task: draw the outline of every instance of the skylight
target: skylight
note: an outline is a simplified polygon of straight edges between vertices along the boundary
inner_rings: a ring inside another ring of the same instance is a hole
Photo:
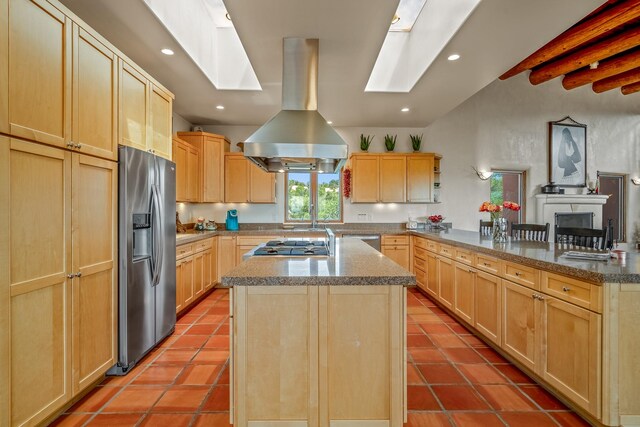
[[[389,31],[402,31],[406,32],[411,31],[412,28],[427,0],[400,0],[397,10],[393,18]]]
[[[143,0],[147,5],[217,89],[224,90],[258,90],[262,89],[231,20],[227,18],[227,11],[222,0]]]
[[[430,0],[426,1],[416,0],[400,0],[396,15],[400,17],[397,23],[391,25],[377,59],[364,92],[410,92],[415,85],[470,15],[481,0]],[[409,30],[394,29],[394,26],[400,25],[403,19],[401,13],[406,8],[417,12]]]

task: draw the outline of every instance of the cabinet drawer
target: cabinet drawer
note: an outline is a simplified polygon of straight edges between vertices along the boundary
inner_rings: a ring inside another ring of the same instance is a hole
[[[271,240],[283,240],[282,236],[273,236],[265,235],[263,236],[238,236],[237,241],[237,246],[252,246],[250,247],[256,246],[262,243],[265,243]]]
[[[429,240],[427,240],[426,243],[426,248],[431,251],[437,253],[439,250],[439,246],[437,242]]]
[[[420,269],[426,271],[427,269],[427,263],[426,259],[422,259],[417,257],[418,256],[414,256],[414,269]]]
[[[495,258],[482,254],[476,254],[476,262],[475,264],[478,269],[494,274],[498,275],[501,270],[501,263],[499,259]]]
[[[419,247],[415,247],[414,245],[414,253],[413,251],[414,257],[422,259],[426,259],[427,251],[424,249]]]
[[[539,271],[534,268],[506,261],[504,263],[504,277],[514,282],[533,289],[540,290]]]
[[[382,245],[408,245],[409,243],[409,236],[405,235],[383,235],[381,241]]]
[[[602,287],[597,285],[566,277],[554,273],[546,272],[542,272],[541,291],[565,301],[596,312],[602,313]]]
[[[475,264],[474,263],[474,255],[471,251],[463,249],[455,248],[455,257],[456,261],[466,264],[471,265]]]
[[[187,245],[182,245],[177,247],[176,250],[176,259],[180,259],[188,256],[192,254],[193,252],[193,247],[192,243]]]
[[[439,252],[440,254],[445,256],[451,258],[454,256],[454,248],[448,245],[443,244],[439,244]]]
[[[423,238],[419,237],[413,236],[413,241],[414,247],[418,248],[427,249],[427,240]]]
[[[211,248],[213,243],[213,239],[209,237],[209,239],[202,240],[194,243],[193,246],[193,251],[196,252],[200,252]]]

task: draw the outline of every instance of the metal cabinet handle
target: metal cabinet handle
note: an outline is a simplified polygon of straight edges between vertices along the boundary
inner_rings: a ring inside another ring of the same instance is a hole
[[[68,273],[66,277],[70,279],[73,279],[75,276],[75,274],[71,273],[69,275]]]
[[[534,293],[533,292],[532,297],[533,299],[537,299],[537,295]]]
[[[571,291],[571,288],[564,286],[562,289],[562,291],[567,292]]]
[[[82,148],[82,144],[80,143],[76,144],[74,144],[74,147],[78,149],[81,149]]]
[[[521,274],[520,272],[515,272],[515,276],[519,277]]]
[[[483,262],[483,265],[487,267],[488,267],[490,266],[491,265],[485,262]]]
[[[81,274],[83,273],[79,272],[75,274],[76,277],[80,277],[83,275]]]
[[[69,148],[72,148],[76,145],[71,141],[67,143],[66,142],[66,146]]]

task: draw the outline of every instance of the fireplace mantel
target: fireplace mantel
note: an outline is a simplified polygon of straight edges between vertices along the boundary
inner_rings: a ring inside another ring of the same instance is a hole
[[[542,224],[548,223],[551,225],[549,241],[553,241],[554,237],[553,229],[555,224],[555,214],[569,212],[590,212],[594,214],[594,219],[593,223],[595,228],[600,228],[602,223],[602,209],[609,196],[597,194],[592,195],[574,194],[536,194],[536,222]]]

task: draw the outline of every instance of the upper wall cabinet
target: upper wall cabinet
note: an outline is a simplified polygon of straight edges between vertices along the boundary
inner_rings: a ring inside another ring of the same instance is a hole
[[[204,132],[178,132],[178,137],[187,142],[200,151],[200,157],[198,165],[200,181],[199,184],[199,193],[196,201],[209,203],[220,202],[224,202],[224,172],[225,152],[229,151],[230,145],[229,141],[223,136]]]
[[[136,66],[108,42],[55,0],[0,0],[0,133],[6,134],[111,160],[117,160],[117,143],[153,152],[167,158],[171,158],[171,116],[173,95],[157,84],[142,70]]]
[[[150,152],[171,160],[171,143],[172,95],[153,83],[138,69],[121,59],[120,64],[120,144],[129,146]]]
[[[245,158],[242,153],[227,153],[225,156],[225,202],[230,203],[275,203],[275,174],[265,172]]]
[[[352,167],[352,203],[385,203],[389,202],[404,203],[430,203],[437,202],[435,196],[434,185],[439,186],[439,179],[435,179],[436,173],[436,161],[439,169],[440,156],[434,153],[404,154],[387,153],[383,154],[369,154],[359,153],[351,156],[350,162]]]

